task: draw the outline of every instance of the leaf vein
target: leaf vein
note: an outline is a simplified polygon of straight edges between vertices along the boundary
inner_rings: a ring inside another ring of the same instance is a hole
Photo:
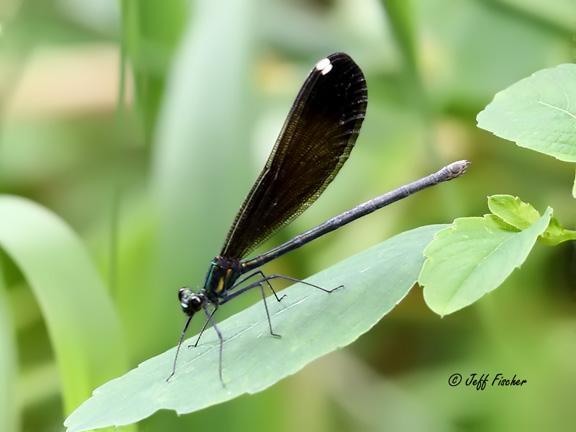
[[[536,101],[540,104],[553,109],[561,112],[571,117],[575,120],[576,120],[576,114],[574,114],[567,110],[553,105],[548,103],[541,100]]]

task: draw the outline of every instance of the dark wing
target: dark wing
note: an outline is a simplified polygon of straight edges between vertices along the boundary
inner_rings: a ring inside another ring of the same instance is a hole
[[[241,259],[279,228],[293,220],[313,203],[331,182],[347,159],[354,145],[364,118],[367,105],[367,88],[363,72],[347,54],[335,53],[317,63],[303,85],[292,107],[266,165],[252,188],[240,210],[228,234],[220,256]]]

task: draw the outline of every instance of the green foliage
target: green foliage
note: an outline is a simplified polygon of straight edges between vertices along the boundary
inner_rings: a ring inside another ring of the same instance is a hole
[[[496,216],[504,222],[519,230],[523,230],[526,229],[535,223],[541,216],[537,210],[529,204],[522,201],[519,198],[508,195],[495,195],[488,197],[488,207],[492,214]]]
[[[563,161],[576,162],[576,136],[574,132],[576,125],[576,112],[573,107],[573,102],[576,98],[576,64],[563,64],[553,68],[541,70],[529,77],[519,81],[496,95],[494,99],[477,117],[479,127],[488,130],[500,137],[516,142],[519,146],[534,150],[554,157]]]
[[[576,15],[572,0],[409,1],[351,2],[317,0],[310,2],[247,1],[121,0],[122,30],[114,32],[115,15],[104,25],[97,25],[110,1],[12,1],[4,8],[0,49],[2,108],[0,139],[0,187],[3,193],[25,196],[51,210],[73,227],[82,260],[110,281],[110,289],[127,341],[118,348],[119,322],[90,299],[105,296],[103,284],[58,245],[47,253],[43,236],[25,241],[48,258],[40,273],[55,281],[48,300],[23,269],[4,259],[5,293],[0,296],[0,428],[12,432],[11,425],[39,432],[60,430],[64,411],[80,402],[70,403],[68,384],[78,379],[80,369],[97,364],[102,376],[76,382],[84,394],[127,367],[116,358],[129,354],[132,365],[173,345],[182,322],[174,291],[181,285],[197,286],[275,138],[302,78],[317,59],[336,50],[350,53],[366,72],[370,98],[367,118],[351,160],[317,204],[269,242],[275,244],[360,201],[437,168],[444,159],[467,158],[474,163],[466,178],[410,198],[268,265],[267,271],[305,277],[396,232],[462,215],[479,215],[483,196],[497,192],[514,193],[544,207],[548,204],[567,226],[573,225],[576,215],[574,201],[563,190],[574,168],[507,145],[491,134],[479,134],[472,119],[500,89],[546,66],[573,61],[572,24]],[[426,310],[417,291],[343,354],[326,357],[266,391],[179,417],[168,411],[160,412],[140,424],[146,432],[192,430],[287,431],[423,430],[510,431],[570,430],[576,419],[573,407],[574,371],[573,257],[571,247],[534,248],[529,263],[506,279],[506,288],[442,321]],[[553,93],[552,108],[534,102],[534,92],[526,88],[526,110],[503,111],[481,114],[500,130],[533,139],[524,131],[534,129],[534,137],[550,137],[549,147],[574,139],[562,120],[563,88],[572,99],[573,76],[558,72],[573,67],[566,65],[536,74],[557,74],[545,84],[530,82],[541,94]],[[472,371],[524,373],[530,384],[517,392],[451,388],[444,384],[450,373]],[[492,196],[489,202],[495,231],[518,235],[542,217],[533,208],[510,196]],[[120,118],[114,100],[115,50],[120,47],[126,68],[135,78],[120,88],[128,97]],[[553,245],[576,237],[553,217],[539,240]],[[54,320],[67,321],[73,334],[64,360]],[[220,318],[244,308],[257,292],[229,303]],[[284,340],[269,340],[263,329],[261,337],[275,349],[298,338],[284,332]],[[214,352],[210,364],[201,371],[218,383]],[[184,403],[204,388],[184,388],[179,393]],[[196,365],[187,349],[178,374]],[[142,123],[131,123],[130,99]],[[28,223],[20,235],[45,228]],[[566,133],[555,138],[549,127],[558,125]],[[87,299],[75,304],[64,293]],[[281,326],[292,314],[274,317]],[[225,375],[231,354],[225,346]],[[253,312],[262,323],[263,309]],[[79,275],[59,283],[60,276]]]
[[[184,0],[169,0],[162,3],[162,7],[158,8],[158,3],[153,0],[140,0],[135,2],[130,0],[121,0],[122,20],[122,42],[124,67],[129,62],[133,74],[137,104],[141,115],[147,141],[151,142],[165,88],[171,60],[180,40],[188,14],[188,9]]]
[[[542,242],[551,246],[554,246],[566,241],[576,240],[576,231],[567,229],[561,226],[559,222],[556,218],[552,218],[548,227],[542,235]]]
[[[533,207],[529,204],[522,201],[517,197],[513,197],[509,195],[495,195],[488,198],[488,206],[491,212],[503,221],[519,230],[526,229],[540,218],[540,213]],[[556,218],[552,217],[546,231],[541,235],[540,239],[543,243],[554,246],[563,242],[576,239],[576,231],[570,230],[562,227]]]
[[[17,367],[17,347],[15,335],[15,330],[12,324],[12,317],[10,312],[5,289],[1,264],[0,266],[0,353],[2,353],[2,357],[0,361],[0,430],[9,431],[16,431],[19,427],[19,416],[17,402],[14,396],[16,387]]]
[[[177,288],[179,281],[188,279],[192,268],[195,272],[204,273],[208,262],[215,254],[224,234],[249,186],[238,180],[250,177],[250,134],[254,126],[252,81],[253,69],[253,27],[255,1],[232,0],[224,9],[217,2],[201,2],[195,12],[198,21],[191,21],[183,38],[179,52],[176,56],[159,121],[154,148],[151,184],[159,222],[158,238],[161,273],[170,275],[163,282]],[[223,27],[236,36],[231,40],[221,31]],[[232,70],[235,79],[229,79]]]
[[[176,375],[167,383],[166,378],[172,366],[175,348],[145,362],[124,376],[114,380],[96,390],[95,394],[67,419],[66,424],[70,432],[87,430],[99,427],[128,424],[142,419],[161,409],[171,409],[180,414],[189,413],[246,394],[256,393],[293,374],[317,358],[351,343],[371,328],[403,299],[414,284],[423,261],[422,250],[436,232],[444,226],[434,225],[419,228],[396,236],[372,248],[347,259],[309,279],[311,283],[326,287],[345,286],[329,295],[302,284],[296,284],[283,291],[287,296],[280,304],[268,298],[274,329],[283,336],[280,340],[270,337],[262,301],[218,324],[226,340],[224,346],[224,387],[218,378],[219,344],[215,334],[206,334],[198,348],[184,349],[179,361]]]
[[[27,200],[10,196],[0,196],[0,247],[16,264],[30,285],[40,306],[49,331],[60,371],[65,409],[69,412],[87,397],[95,386],[126,368],[127,358],[123,343],[121,326],[109,296],[84,246],[73,232],[55,215],[43,208]]]
[[[411,74],[410,78],[416,81],[417,86],[422,85],[419,81],[416,51],[414,24],[413,6],[411,0],[402,1],[394,0],[382,0],[382,4],[390,18],[391,30],[398,48],[403,59],[407,71]]]
[[[533,215],[529,206],[516,199],[508,200],[509,206],[503,205],[505,201],[501,196],[493,201],[493,207],[498,210],[498,214],[456,219],[450,227],[438,233],[430,244],[425,249],[424,253],[427,259],[419,277],[419,282],[424,288],[424,298],[427,304],[432,310],[441,315],[449,314],[471,304],[489,292],[500,286],[513,270],[523,264],[539,236],[543,234],[550,222],[552,211],[550,207],[542,216],[520,229],[509,224],[508,220],[525,222],[526,215]],[[505,215],[505,220],[498,216]]]

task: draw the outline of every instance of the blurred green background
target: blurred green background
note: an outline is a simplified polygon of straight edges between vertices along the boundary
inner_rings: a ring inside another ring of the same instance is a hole
[[[275,245],[341,211],[457,159],[467,158],[474,164],[463,179],[423,192],[271,263],[267,270],[303,278],[394,234],[413,227],[487,212],[485,196],[498,193],[516,194],[542,211],[549,204],[563,224],[573,227],[576,211],[571,193],[572,167],[501,140],[475,127],[475,117],[497,91],[542,68],[573,60],[576,7],[573,0],[388,0],[166,0],[3,0],[0,4],[0,193],[25,197],[56,213],[80,238],[98,271],[95,289],[113,300],[114,310],[91,309],[107,323],[74,321],[66,314],[57,318],[78,330],[117,326],[117,340],[89,340],[99,351],[99,374],[90,389],[174,345],[184,320],[175,297],[181,285],[200,287],[210,259],[218,252],[233,217],[266,158],[301,83],[317,60],[336,50],[349,53],[365,71],[370,92],[367,119],[349,162],[316,205],[263,246]],[[444,431],[575,430],[576,256],[573,243],[553,248],[538,246],[525,265],[499,289],[471,307],[441,319],[426,308],[418,287],[384,320],[352,346],[323,358],[263,393],[248,396],[183,417],[163,411],[138,425],[140,431],[226,430],[397,431]],[[79,374],[58,363],[53,341],[59,336],[46,312],[48,305],[9,253],[0,252],[0,430],[60,431],[65,414],[82,400],[68,395],[63,384]],[[447,378],[454,372],[517,375],[529,381],[522,388],[449,387]],[[65,278],[56,284],[67,307],[76,308],[71,292],[82,288]],[[258,299],[249,295],[227,306],[225,316]],[[59,281],[55,267],[47,265],[35,277]],[[87,356],[81,346],[67,346],[67,360]],[[42,235],[29,240],[43,250]],[[10,230],[6,217],[0,213],[0,226]],[[53,262],[66,259],[54,251]]]

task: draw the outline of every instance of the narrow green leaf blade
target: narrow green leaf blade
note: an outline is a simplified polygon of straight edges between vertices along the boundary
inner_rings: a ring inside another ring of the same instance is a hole
[[[129,0],[120,1],[122,20],[122,47],[123,65],[129,58],[134,79],[134,85],[135,99],[140,112],[143,117],[143,124],[147,141],[150,142],[156,122],[158,112],[164,92],[168,70],[184,28],[185,21],[189,14],[188,2],[184,0],[173,0],[164,2],[160,8],[155,0],[140,0],[136,2]]]
[[[560,160],[571,162],[576,161],[576,99],[576,64],[562,64],[553,68],[541,70],[498,93],[493,100],[477,117],[478,127],[485,129],[502,138],[513,141],[520,146],[552,156]]]
[[[548,208],[543,216],[528,228],[522,231],[510,230],[494,215],[456,219],[452,226],[438,233],[424,253],[427,258],[418,281],[424,288],[424,298],[428,306],[439,315],[449,314],[471,304],[503,283],[510,274],[525,261],[538,237],[545,231],[551,219],[552,209]]]
[[[16,379],[18,375],[17,360],[17,348],[15,331],[11,317],[5,289],[1,264],[0,266],[0,430],[7,431],[15,431],[20,430],[19,425],[19,415],[16,398],[14,396],[16,389]]]
[[[127,361],[122,339],[122,330],[113,305],[102,282],[91,261],[83,244],[63,221],[45,209],[30,201],[12,196],[0,196],[0,246],[14,261],[30,285],[39,304],[48,329],[60,372],[65,409],[68,413],[87,397],[93,388],[115,374],[126,369]]]
[[[170,74],[154,142],[151,185],[157,222],[157,260],[152,270],[154,285],[144,301],[144,307],[151,313],[161,313],[165,318],[160,322],[155,322],[152,337],[162,342],[167,332],[172,331],[177,315],[173,314],[176,288],[190,282],[191,275],[204,275],[209,262],[218,252],[224,240],[226,231],[256,175],[251,169],[251,152],[247,151],[254,135],[255,109],[253,83],[257,36],[255,32],[259,0],[228,0],[225,7],[220,2],[208,1],[194,2],[194,20],[189,22]],[[170,297],[159,286],[174,290]]]
[[[252,394],[263,390],[289,375],[293,374],[315,359],[352,342],[372,327],[404,297],[416,281],[423,260],[422,251],[432,238],[445,224],[422,227],[396,236],[370,249],[352,257],[310,278],[310,282],[327,287],[335,287],[343,283],[343,287],[330,295],[301,284],[295,284],[284,291],[288,296],[280,303],[268,299],[274,330],[282,335],[281,340],[270,337],[263,306],[260,302],[218,324],[226,340],[224,347],[224,377],[227,387],[223,387],[218,377],[218,343],[213,331],[208,332],[197,349],[183,349],[175,377],[167,384],[165,380],[171,369],[174,353],[173,349],[149,360],[127,374],[106,384],[95,391],[93,396],[69,417],[65,423],[69,431],[81,431],[113,425],[123,425],[138,421],[161,409],[170,409],[182,414],[198,410],[248,393]]]

